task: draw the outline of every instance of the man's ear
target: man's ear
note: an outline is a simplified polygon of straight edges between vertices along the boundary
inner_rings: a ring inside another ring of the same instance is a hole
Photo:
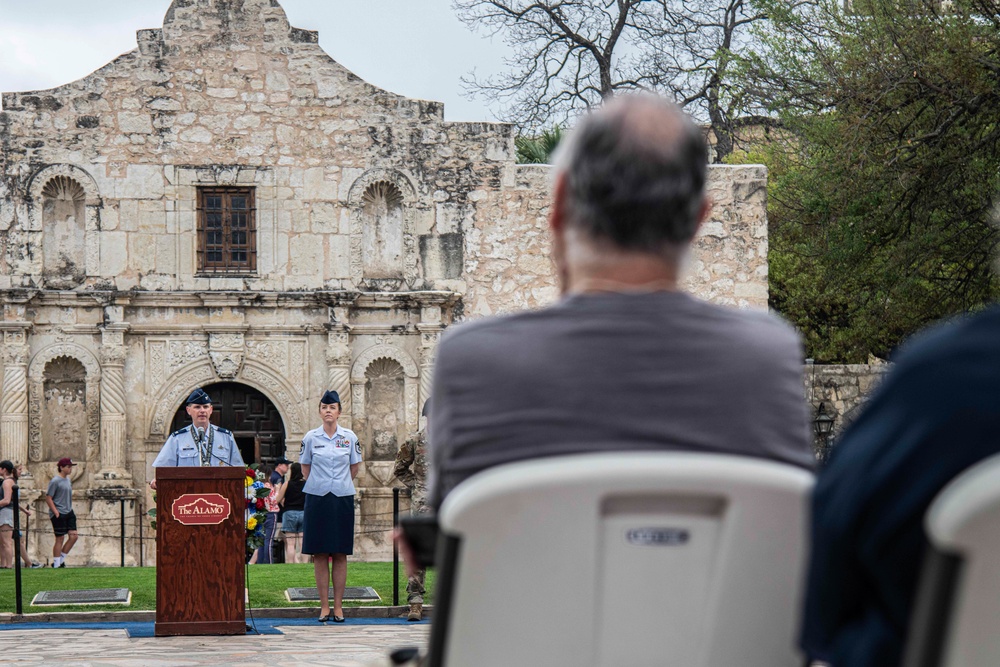
[[[695,230],[695,235],[697,235],[698,231],[702,225],[709,217],[713,209],[712,201],[706,196],[703,200],[697,218],[697,224]]]
[[[563,232],[565,224],[565,201],[567,184],[565,174],[559,174],[556,177],[553,189],[552,201],[549,213],[549,226],[550,230],[553,234],[558,236]]]

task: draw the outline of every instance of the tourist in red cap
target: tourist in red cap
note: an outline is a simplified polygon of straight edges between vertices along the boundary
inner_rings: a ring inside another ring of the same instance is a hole
[[[50,482],[47,489],[45,500],[49,508],[49,513],[55,536],[52,567],[56,568],[65,567],[65,559],[68,554],[78,539],[77,520],[72,508],[72,487],[69,477],[75,464],[70,458],[66,457],[59,460],[57,464],[57,474]]]

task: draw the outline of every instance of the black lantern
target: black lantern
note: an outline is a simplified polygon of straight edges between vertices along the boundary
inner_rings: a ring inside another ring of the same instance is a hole
[[[825,402],[821,402],[818,407],[813,423],[816,440],[817,458],[822,462],[826,461],[830,452],[832,435],[836,418],[826,410]]]
[[[816,436],[823,438],[827,437],[832,433],[835,421],[835,417],[828,413],[824,402],[821,402],[818,407],[816,415],[813,421],[814,429]]]

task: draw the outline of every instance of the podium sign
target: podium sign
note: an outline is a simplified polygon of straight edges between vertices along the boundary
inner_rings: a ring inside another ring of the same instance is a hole
[[[244,486],[245,470],[241,467],[162,467],[156,469],[157,491],[157,561],[156,584],[157,596],[155,636],[245,634],[245,553]]]

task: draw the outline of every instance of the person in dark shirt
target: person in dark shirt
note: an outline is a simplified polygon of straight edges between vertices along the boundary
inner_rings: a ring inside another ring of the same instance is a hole
[[[857,419],[849,426],[817,480],[813,501],[812,542],[801,645],[809,657],[839,667],[895,667],[901,663],[927,539],[923,522],[929,506],[940,490],[962,471],[1000,450],[1000,306],[978,314],[945,323],[919,336],[900,350],[895,364]]]
[[[291,463],[288,480],[280,486],[276,500],[282,509],[282,530],[284,534],[285,558],[285,563],[303,563],[308,562],[308,557],[300,553],[300,542],[302,535],[302,526],[305,497],[303,490],[305,484],[300,463]]]

